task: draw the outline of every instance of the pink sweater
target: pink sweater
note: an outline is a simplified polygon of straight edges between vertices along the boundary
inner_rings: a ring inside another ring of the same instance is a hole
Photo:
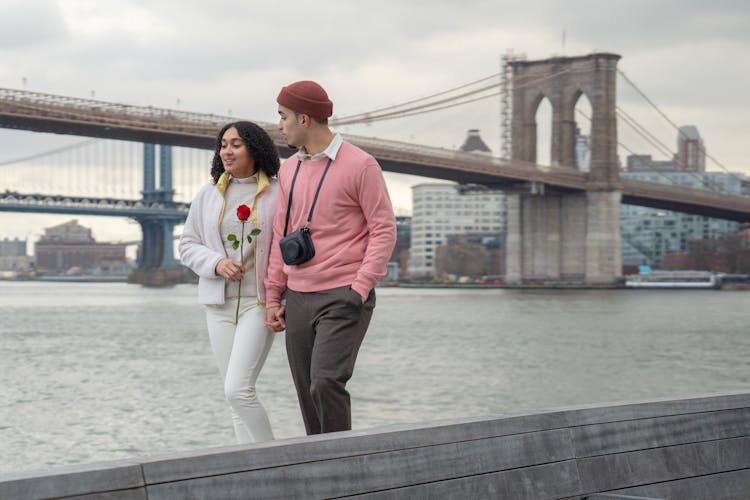
[[[378,280],[385,272],[396,240],[395,217],[380,167],[372,156],[353,145],[343,142],[325,177],[314,211],[310,227],[316,255],[310,261],[294,266],[284,265],[278,243],[283,236],[289,191],[298,159],[295,154],[282,163],[278,176],[280,186],[274,222],[274,234],[267,277],[265,281],[267,307],[277,307],[286,288],[302,292],[318,291],[349,285],[365,299]],[[287,235],[304,225],[327,159],[303,161],[295,185]]]

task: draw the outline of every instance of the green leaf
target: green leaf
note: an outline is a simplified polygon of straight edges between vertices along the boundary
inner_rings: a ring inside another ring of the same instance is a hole
[[[247,237],[247,239],[248,243],[252,243],[252,238],[249,234]]]
[[[236,250],[239,246],[239,241],[234,241],[232,245],[233,249],[235,249]]]
[[[256,236],[261,233],[261,230],[259,228],[255,228],[249,233],[253,236]]]
[[[231,241],[236,241],[237,239],[236,235],[234,234],[229,234],[227,237],[228,240]]]

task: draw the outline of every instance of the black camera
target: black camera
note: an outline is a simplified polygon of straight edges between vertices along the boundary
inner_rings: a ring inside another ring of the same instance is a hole
[[[280,248],[283,260],[288,265],[297,265],[308,261],[314,257],[315,251],[309,228],[304,227],[291,233],[280,240],[279,241]]]

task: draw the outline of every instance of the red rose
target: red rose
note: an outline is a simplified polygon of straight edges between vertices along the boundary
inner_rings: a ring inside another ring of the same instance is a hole
[[[252,243],[253,237],[258,235],[262,231],[258,228],[251,228],[250,234],[245,237],[245,223],[249,218],[251,214],[251,208],[244,204],[237,207],[236,211],[238,219],[241,223],[241,234],[239,238],[237,238],[236,234],[231,233],[227,235],[227,239],[231,244],[232,248],[236,250],[239,248],[239,257],[244,265],[244,260],[243,245],[246,238],[248,245]],[[235,326],[238,322],[239,310],[241,294],[241,286],[242,282],[238,280],[238,285],[237,302],[235,312]]]
[[[237,218],[241,221],[247,221],[250,216],[251,212],[251,210],[248,206],[243,204],[237,207]]]

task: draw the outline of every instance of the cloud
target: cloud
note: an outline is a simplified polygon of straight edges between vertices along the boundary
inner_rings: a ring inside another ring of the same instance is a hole
[[[2,16],[0,16],[0,53],[9,53],[13,51],[24,50],[64,39],[66,31],[57,3],[52,0],[39,0],[32,2],[21,0],[4,0],[2,8]]]

